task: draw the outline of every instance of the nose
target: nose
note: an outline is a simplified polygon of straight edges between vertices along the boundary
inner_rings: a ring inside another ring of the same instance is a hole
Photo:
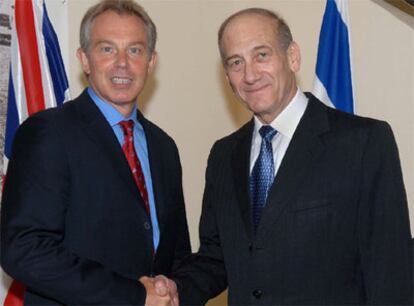
[[[128,63],[127,53],[128,52],[120,50],[117,54],[116,62],[118,67],[126,67]]]
[[[244,68],[244,79],[246,83],[251,84],[255,83],[260,77],[260,74],[255,63],[251,62],[246,62]]]

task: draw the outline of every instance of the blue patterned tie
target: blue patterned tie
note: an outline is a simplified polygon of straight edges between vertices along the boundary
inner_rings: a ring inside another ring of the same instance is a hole
[[[276,135],[277,131],[268,125],[265,125],[260,128],[259,132],[262,138],[262,141],[259,155],[256,161],[250,176],[250,180],[249,180],[252,209],[253,223],[255,232],[260,221],[261,215],[266,203],[267,196],[274,179],[274,166],[272,144],[272,138]]]

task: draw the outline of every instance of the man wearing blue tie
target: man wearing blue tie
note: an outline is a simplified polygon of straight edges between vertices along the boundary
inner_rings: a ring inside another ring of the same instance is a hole
[[[300,68],[300,50],[285,22],[274,13],[263,9],[248,9],[231,15],[222,25],[219,31],[219,47],[227,78],[234,92],[253,114],[253,119],[234,133],[216,142],[209,155],[200,227],[200,249],[174,273],[183,305],[201,305],[228,287],[229,305],[349,305],[373,304],[388,305],[412,305],[412,252],[407,203],[397,149],[391,129],[386,122],[354,116],[327,107],[310,94],[304,94],[296,84],[295,74]]]

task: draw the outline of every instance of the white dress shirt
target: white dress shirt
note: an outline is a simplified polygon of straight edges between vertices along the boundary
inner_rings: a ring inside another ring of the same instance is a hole
[[[293,135],[306,109],[308,103],[308,99],[298,87],[296,94],[286,107],[270,124],[278,133],[273,137],[272,142],[275,177],[276,175]],[[255,162],[259,155],[262,139],[261,135],[259,134],[259,130],[264,124],[254,115],[254,127],[250,158],[250,174],[252,170]]]

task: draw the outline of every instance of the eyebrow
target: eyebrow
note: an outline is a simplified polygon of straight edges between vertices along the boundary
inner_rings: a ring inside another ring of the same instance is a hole
[[[105,40],[99,40],[101,41],[97,41],[92,45],[97,46],[103,44],[113,44],[112,42]]]
[[[252,49],[255,51],[262,49],[267,49],[272,50],[273,48],[266,45],[259,45],[261,46],[257,46]]]
[[[95,45],[106,44],[112,45],[116,45],[116,43],[112,41],[108,40],[99,40],[101,41],[97,41]],[[140,45],[144,47],[146,47],[146,46],[143,42],[137,41],[135,42],[131,42],[133,43],[128,44],[128,46]]]
[[[226,60],[224,61],[227,65],[227,62],[235,58],[239,58],[242,56],[238,55],[233,55],[224,59]]]
[[[258,50],[263,49],[273,50],[273,48],[267,45],[261,45],[254,47],[252,50],[253,52]],[[231,60],[235,58],[237,58],[241,57],[240,55],[236,54],[233,55],[226,58],[225,59],[225,63],[226,63]]]

